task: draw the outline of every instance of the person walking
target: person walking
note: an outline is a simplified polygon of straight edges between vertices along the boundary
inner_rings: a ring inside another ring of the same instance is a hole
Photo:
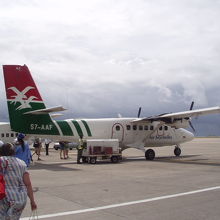
[[[69,147],[68,142],[64,142],[64,152],[65,156],[64,159],[68,159],[69,157]]]
[[[41,140],[40,138],[36,138],[34,142],[33,147],[35,148],[35,152],[38,158],[37,160],[42,160],[40,159],[41,147],[42,147]]]
[[[31,152],[28,144],[25,140],[24,142],[25,135],[21,133],[19,135],[18,133],[17,139],[15,143],[15,156],[20,159],[24,161],[26,163],[27,167],[29,167],[32,159],[31,154]]]
[[[84,136],[80,135],[78,147],[77,145],[77,164],[81,164],[81,161],[80,161],[82,157],[83,150],[84,146],[83,137]]]
[[[51,142],[49,139],[45,139],[45,146],[46,152],[46,156],[49,156],[49,146]]]
[[[65,143],[62,141],[59,142],[60,148],[60,159],[66,159],[65,148]],[[63,155],[63,156],[62,157],[62,155]]]
[[[5,187],[6,195],[0,202],[0,219],[3,220],[9,219],[14,220],[19,220],[22,213],[26,205],[27,197],[29,197],[32,211],[38,208],[35,202],[32,185],[29,174],[27,170],[27,167],[24,161],[19,159],[20,158],[15,157],[15,146],[9,143],[3,144],[0,148],[0,173],[3,174],[5,182]]]

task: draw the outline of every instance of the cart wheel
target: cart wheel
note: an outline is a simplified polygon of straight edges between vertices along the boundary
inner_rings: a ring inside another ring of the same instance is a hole
[[[118,156],[112,156],[111,158],[111,162],[114,163],[118,163],[119,159]]]
[[[82,162],[84,163],[88,163],[88,158],[86,157],[82,157]]]
[[[96,164],[96,159],[98,158],[94,157],[90,157],[90,163],[92,164]]]

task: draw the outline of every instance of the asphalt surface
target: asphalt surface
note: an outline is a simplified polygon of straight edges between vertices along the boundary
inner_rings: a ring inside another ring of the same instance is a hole
[[[34,154],[34,162],[29,170],[32,182],[35,191],[35,198],[38,205],[38,213],[39,219],[69,220],[70,219],[82,220],[86,219],[95,220],[123,220],[127,219],[132,220],[136,219],[161,220],[186,220],[202,220],[220,220],[220,138],[197,138],[192,141],[182,145],[182,155],[179,157],[172,156],[174,147],[155,148],[156,156],[155,161],[146,161],[141,151],[134,149],[129,149],[123,152],[123,159],[121,163],[113,164],[108,161],[99,161],[96,165],[86,164],[76,164],[76,150],[70,151],[69,160],[60,160],[58,151],[50,149],[49,156],[45,156],[45,152],[42,152],[42,161],[37,161]],[[27,220],[31,213],[29,201],[20,219]]]

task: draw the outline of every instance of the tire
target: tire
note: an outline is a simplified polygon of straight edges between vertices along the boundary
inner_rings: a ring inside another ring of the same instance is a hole
[[[86,157],[82,157],[82,162],[84,163],[88,163],[88,158]]]
[[[112,156],[111,158],[111,162],[114,163],[118,163],[119,161],[119,160],[118,156]]]
[[[90,157],[90,164],[96,164],[96,162],[97,158],[95,157]]]
[[[155,151],[151,149],[149,149],[145,152],[145,156],[146,160],[154,160],[155,156]]]
[[[177,146],[174,150],[175,157],[176,155],[177,157],[181,155],[181,149],[178,147]]]

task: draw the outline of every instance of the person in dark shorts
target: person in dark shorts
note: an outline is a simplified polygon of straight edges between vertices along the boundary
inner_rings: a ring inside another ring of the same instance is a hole
[[[35,152],[38,158],[37,160],[42,160],[40,158],[41,146],[42,148],[41,139],[40,138],[36,138],[34,142],[33,146],[35,150]]]

